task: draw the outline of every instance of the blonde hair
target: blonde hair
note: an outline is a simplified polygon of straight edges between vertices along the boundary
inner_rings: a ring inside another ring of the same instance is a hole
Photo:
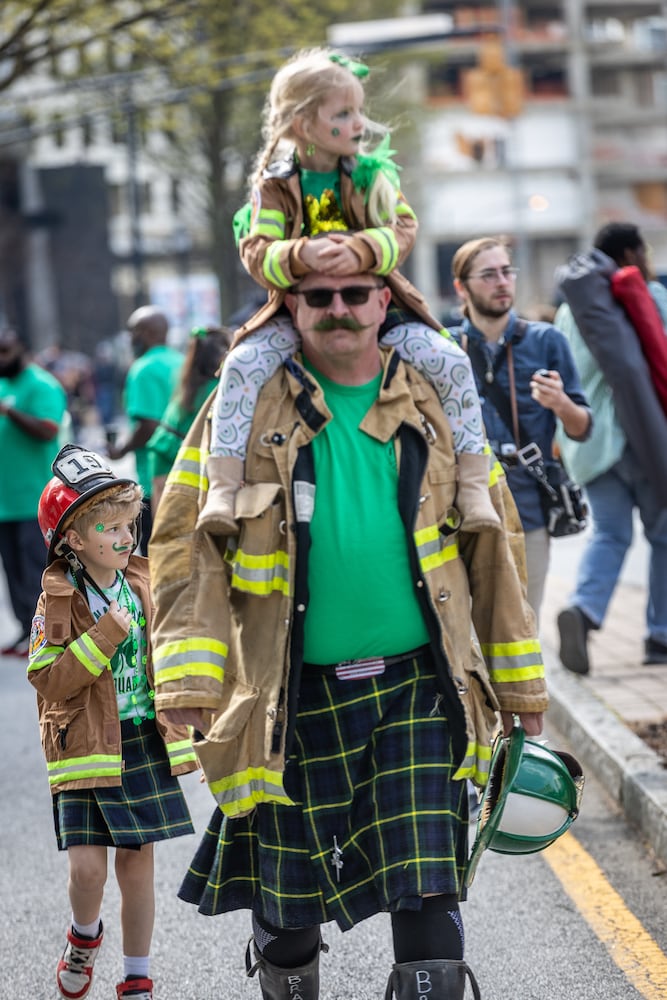
[[[142,507],[143,491],[139,485],[134,483],[120,483],[115,486],[111,486],[93,497],[76,509],[71,519],[64,522],[62,529],[63,534],[70,530],[74,530],[80,535],[85,535],[93,524],[117,517],[133,522],[139,515]]]
[[[363,86],[362,81],[345,65],[346,59],[341,55],[342,64],[331,58],[339,55],[335,50],[326,48],[313,48],[300,51],[290,58],[275,74],[264,106],[262,132],[264,144],[257,155],[250,179],[251,189],[258,184],[264,171],[274,159],[293,154],[295,146],[294,121],[300,117],[314,119],[320,106],[330,95],[332,90],[348,88],[356,82]],[[381,170],[377,170],[367,196],[367,211],[370,225],[382,225],[395,220],[395,210],[398,192],[392,183]],[[366,131],[359,148],[361,154],[369,154],[389,131],[388,127],[365,118]]]

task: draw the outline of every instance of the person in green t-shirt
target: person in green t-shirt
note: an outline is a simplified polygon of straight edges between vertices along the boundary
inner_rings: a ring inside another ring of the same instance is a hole
[[[259,394],[249,441],[247,479],[238,504],[242,524],[237,543],[223,551],[198,523],[205,486],[199,470],[166,487],[156,519],[151,566],[156,615],[157,709],[165,719],[194,726],[197,751],[217,806],[178,894],[208,915],[242,909],[252,912],[253,939],[245,955],[248,975],[258,974],[263,999],[319,998],[321,925],[334,920],[343,931],[381,911],[389,915],[395,957],[385,996],[405,1000],[429,991],[433,997],[461,1000],[472,974],[465,961],[461,900],[468,854],[467,777],[485,785],[496,708],[508,735],[517,715],[527,735],[540,734],[547,697],[539,643],[521,575],[518,516],[503,474],[494,481],[492,501],[502,519],[500,532],[466,532],[452,504],[457,484],[453,435],[432,386],[377,339],[391,299],[391,288],[369,270],[348,275],[308,274],[289,290],[285,300],[303,344]],[[202,412],[185,443],[204,455],[209,437]]]
[[[183,440],[197,413],[217,386],[219,368],[231,342],[232,330],[216,326],[193,327],[190,333],[188,346],[177,389],[168,404],[156,429],[146,445],[149,455],[149,471],[152,485],[151,496],[153,515],[157,508],[166,479]]]
[[[142,554],[146,554],[152,526],[150,461],[147,446],[175,389],[183,362],[183,354],[166,344],[169,325],[166,315],[154,305],[139,307],[127,320],[127,327],[131,335],[133,351],[137,357],[128,371],[123,393],[123,408],[131,423],[131,434],[123,445],[110,445],[107,452],[113,461],[133,452],[135,456],[137,479],[144,492],[144,504],[142,512]]]
[[[0,330],[0,453],[5,471],[0,478],[0,555],[6,576],[10,603],[20,627],[20,636],[1,650],[2,655],[27,656],[34,607],[40,592],[46,554],[37,518],[37,507],[42,490],[51,476],[51,463],[59,449],[58,435],[66,410],[66,394],[58,380],[37,365],[29,363],[27,349],[14,330]]]

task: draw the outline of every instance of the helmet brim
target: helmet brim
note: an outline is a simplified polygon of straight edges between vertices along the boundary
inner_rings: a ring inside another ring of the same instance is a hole
[[[526,738],[523,727],[516,725],[509,736],[498,738],[492,756],[488,783],[482,798],[475,839],[466,871],[465,885],[471,884],[483,852],[487,849],[504,854],[531,854],[545,849],[567,830],[578,814],[584,782],[581,766],[571,754],[549,750],[542,744]]]

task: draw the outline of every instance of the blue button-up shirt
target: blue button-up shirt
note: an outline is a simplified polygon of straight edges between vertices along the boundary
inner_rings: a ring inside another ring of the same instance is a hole
[[[498,352],[502,352],[501,362],[494,374],[496,383],[509,399],[509,377],[505,344],[511,343],[512,349],[518,415],[525,437],[539,446],[545,459],[551,458],[558,419],[552,411],[542,406],[531,397],[530,386],[531,376],[539,369],[555,370],[559,372],[565,392],[574,403],[588,407],[569,345],[564,335],[553,325],[542,322],[524,320],[518,325],[516,313],[512,311],[500,344],[487,343],[482,333],[466,318],[461,326],[449,330],[459,343],[467,341],[478,343],[487,359],[488,369],[492,371]],[[507,470],[508,484],[513,495],[525,531],[545,527],[545,522],[536,480],[519,464]],[[504,444],[511,447],[515,444],[512,428],[507,426],[485,394],[487,387],[486,382],[475,373],[487,437],[494,448]]]

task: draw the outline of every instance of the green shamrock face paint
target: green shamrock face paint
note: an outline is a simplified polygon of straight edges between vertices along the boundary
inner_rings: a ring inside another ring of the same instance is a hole
[[[103,532],[105,529],[105,525],[100,522],[95,525],[95,530],[98,532]]]

